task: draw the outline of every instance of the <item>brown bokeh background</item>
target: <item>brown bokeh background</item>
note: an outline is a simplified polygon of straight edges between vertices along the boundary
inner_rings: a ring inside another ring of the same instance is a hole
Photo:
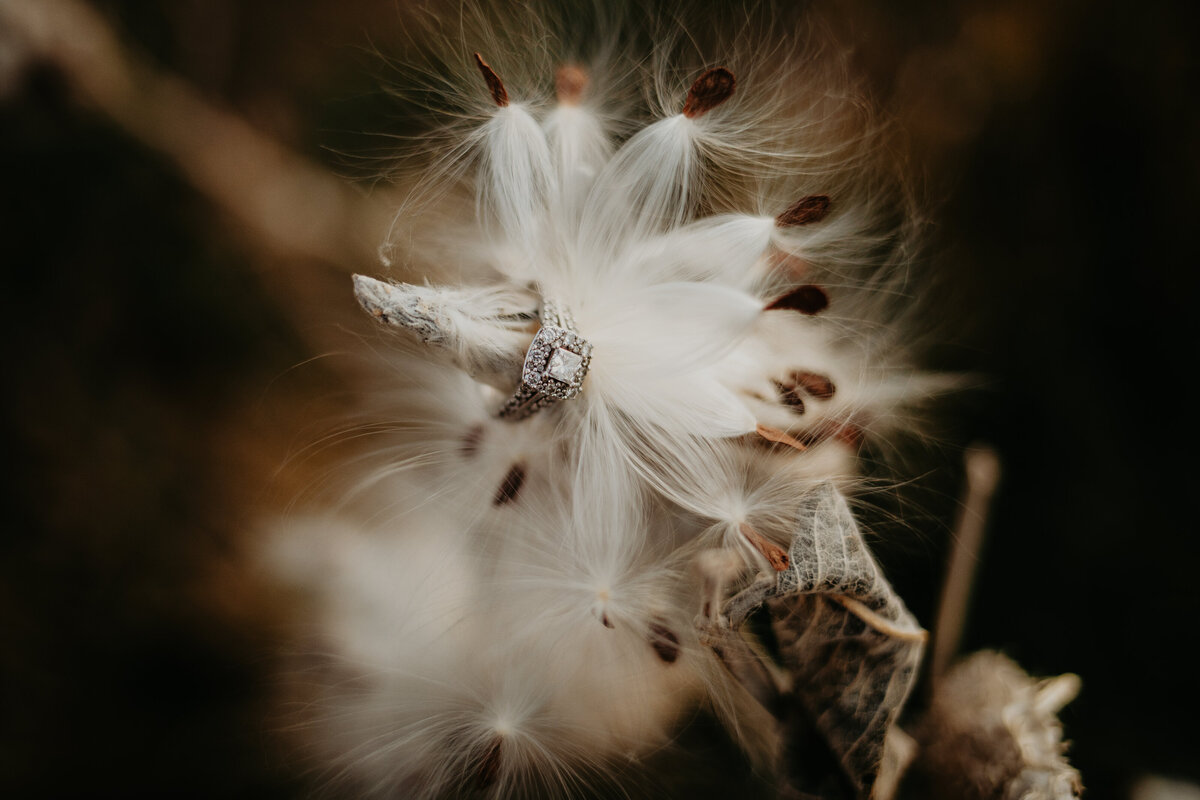
[[[342,311],[353,312],[348,288],[326,298],[331,314],[306,317],[304,304],[340,281],[337,264],[263,243],[261,232],[204,192],[173,161],[112,121],[52,58],[25,49],[0,26],[0,234],[4,243],[2,433],[7,466],[0,554],[0,795],[294,797],[309,785],[262,720],[272,639],[267,611],[242,558],[257,513],[289,496],[275,473],[345,401],[333,360],[310,361]],[[930,215],[926,262],[941,340],[928,365],[986,376],[982,388],[947,406],[946,442],[986,439],[1000,449],[1006,472],[977,584],[966,644],[1003,648],[1034,673],[1078,672],[1085,691],[1062,715],[1091,799],[1126,797],[1130,783],[1146,771],[1200,779],[1197,686],[1190,658],[1200,616],[1194,512],[1188,504],[1197,476],[1190,379],[1195,368],[1200,117],[1196,94],[1200,14],[1187,2],[854,0],[822,7],[876,96],[904,132]],[[348,177],[368,200],[382,194],[343,153],[374,154],[388,143],[360,135],[404,125],[379,87],[379,57],[404,37],[406,0],[178,0],[93,2],[131,51],[294,153]],[[957,471],[932,466],[912,535],[881,542],[880,552],[901,593],[928,622],[941,573]]]

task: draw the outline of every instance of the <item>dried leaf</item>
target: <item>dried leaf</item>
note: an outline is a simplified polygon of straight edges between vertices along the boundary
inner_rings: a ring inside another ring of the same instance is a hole
[[[792,681],[781,698],[779,716],[785,743],[785,771],[792,790],[827,797],[879,798],[872,792],[884,761],[885,740],[912,687],[923,648],[924,632],[881,574],[864,543],[856,523],[842,495],[829,483],[817,487],[801,510],[789,553],[790,567],[771,578],[763,577],[724,604],[729,635],[713,638],[719,648],[730,650],[738,628],[755,609],[767,603],[782,662]],[[832,766],[804,753],[818,752],[823,748],[832,759]],[[761,686],[747,687],[755,697],[771,697]]]

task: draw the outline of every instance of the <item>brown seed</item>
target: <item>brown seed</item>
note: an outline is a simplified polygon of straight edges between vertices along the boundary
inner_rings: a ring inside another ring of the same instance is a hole
[[[784,251],[779,250],[772,253],[768,258],[769,269],[783,271],[795,279],[802,279],[808,271],[808,263],[799,257]]]
[[[494,505],[501,505],[513,502],[516,498],[524,482],[526,475],[524,466],[518,462],[512,466],[499,487],[493,501]]]
[[[785,571],[790,565],[790,560],[787,552],[764,537],[743,521],[739,526],[739,531],[768,561],[773,569],[778,572]]]
[[[588,86],[590,81],[588,74],[582,67],[574,64],[565,64],[558,69],[556,75],[556,94],[558,102],[563,105],[575,106],[580,104],[582,97]]]
[[[702,74],[693,84],[689,90],[682,112],[687,118],[696,118],[710,111],[730,98],[735,90],[735,79],[732,73],[724,67],[717,67]]]
[[[674,663],[678,659],[680,649],[678,637],[660,621],[655,620],[649,624],[649,641],[657,656],[664,662],[668,664]]]
[[[480,53],[476,52],[474,57],[478,67],[483,76],[492,97],[497,106],[504,107],[509,104],[508,94],[502,81],[492,68],[484,61]]]
[[[829,213],[831,201],[827,195],[811,195],[799,200],[782,213],[776,217],[776,223],[782,227],[792,227],[805,225],[823,220]]]
[[[797,391],[795,386],[788,386],[777,381],[773,381],[782,402],[790,407],[792,411],[798,414],[803,414],[805,410],[805,405],[803,400]]]
[[[827,376],[807,371],[795,371],[790,375],[790,379],[796,387],[813,397],[819,399],[828,399],[834,396],[836,388],[832,381]]]
[[[828,296],[824,289],[815,285],[805,285],[797,288],[773,301],[766,306],[764,310],[794,310],[807,315],[814,315],[828,307],[829,301]]]
[[[856,450],[862,446],[864,439],[864,432],[862,428],[852,423],[845,423],[839,427],[835,434],[835,438],[850,447]]]
[[[802,443],[795,438],[783,431],[759,423],[756,428],[756,431],[760,437],[772,442],[786,445],[802,452],[807,449],[806,445]]]
[[[482,440],[485,429],[483,424],[479,423],[471,427],[463,438],[460,449],[463,456],[467,458],[474,456],[477,451]]]
[[[483,790],[493,786],[500,772],[503,738],[497,735],[480,760],[475,782],[478,789]]]

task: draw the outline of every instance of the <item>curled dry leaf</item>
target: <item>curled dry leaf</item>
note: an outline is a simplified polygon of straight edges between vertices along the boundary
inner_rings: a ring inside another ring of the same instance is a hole
[[[724,604],[722,617],[701,634],[742,683],[759,683],[768,671],[747,669],[748,648],[737,631],[751,613],[766,603],[782,663],[790,678],[788,687],[747,685],[747,690],[778,716],[783,742],[781,772],[790,792],[827,798],[883,799],[875,789],[885,762],[895,759],[888,752],[894,722],[913,686],[926,635],[883,576],[866,547],[846,501],[833,485],[826,482],[813,491],[800,511],[789,552],[790,568],[772,575],[764,575]]]

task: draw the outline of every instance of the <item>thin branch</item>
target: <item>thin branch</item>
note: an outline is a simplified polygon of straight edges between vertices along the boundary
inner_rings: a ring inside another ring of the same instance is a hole
[[[377,245],[384,240],[391,213],[382,204],[371,202],[320,167],[263,136],[238,116],[209,104],[181,79],[166,73],[125,47],[101,15],[77,0],[0,0],[0,23],[31,57],[56,65],[79,95],[137,141],[166,155],[197,190],[245,225],[247,233],[258,243],[280,255],[312,258],[351,272],[377,260]]]
[[[986,523],[992,498],[1000,480],[1001,468],[997,454],[989,447],[976,445],[968,449],[964,455],[965,463],[966,490],[954,531],[952,549],[937,613],[931,665],[932,686],[936,686],[937,681],[945,674],[951,660],[959,650],[973,583],[986,530]]]

